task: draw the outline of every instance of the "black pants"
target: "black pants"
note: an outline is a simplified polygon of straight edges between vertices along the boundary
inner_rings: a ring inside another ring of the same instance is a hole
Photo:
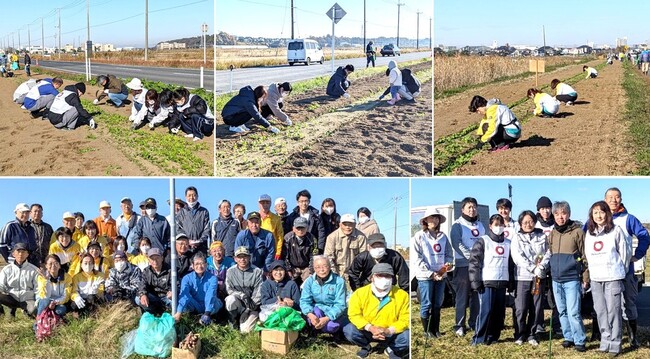
[[[10,295],[8,294],[0,293],[0,314],[4,314],[4,310],[1,305],[7,306],[13,310],[16,309],[22,309],[28,311],[30,315],[34,314],[36,309],[35,303],[30,307],[27,302],[20,302]]]
[[[519,139],[517,138],[513,138],[507,135],[503,126],[499,126],[495,134],[490,140],[489,142],[492,148],[500,147],[505,145],[509,145],[514,143]]]
[[[240,126],[252,120],[252,118],[249,113],[244,111],[245,112],[240,112],[223,118],[224,123],[227,125],[235,127]]]
[[[266,118],[266,117],[270,115],[274,115],[274,114],[271,109],[268,105],[263,105],[261,108],[261,115]],[[278,106],[281,110],[283,107],[283,103],[279,101]]]
[[[577,99],[577,95],[557,95],[556,98],[558,101],[566,103],[567,102],[575,102]]]
[[[367,55],[367,64],[366,66],[367,68],[372,61],[372,66],[375,67],[375,58],[374,54],[370,53],[368,54]]]

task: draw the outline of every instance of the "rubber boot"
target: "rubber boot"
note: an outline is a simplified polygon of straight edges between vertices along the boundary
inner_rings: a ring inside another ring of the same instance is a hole
[[[429,329],[428,331],[433,337],[438,338],[442,337],[442,333],[441,335],[439,328],[440,326],[441,314],[440,309],[436,310],[434,309],[431,317],[429,323]]]
[[[594,314],[594,316],[592,316],[592,334],[590,340],[592,342],[599,341],[601,340],[601,336],[597,318]]]
[[[424,330],[424,334],[426,338],[434,338],[435,336],[430,331],[431,317],[427,317],[423,318],[421,316],[421,322]]]
[[[628,323],[628,331],[630,342],[631,348],[635,350],[639,348],[640,344],[638,340],[637,331],[637,321],[635,320],[629,320]]]

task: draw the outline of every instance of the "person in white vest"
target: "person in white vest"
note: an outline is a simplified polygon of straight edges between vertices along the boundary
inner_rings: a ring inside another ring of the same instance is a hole
[[[438,338],[442,336],[439,329],[441,316],[441,309],[444,298],[445,284],[444,278],[447,271],[452,269],[453,251],[450,243],[446,235],[440,231],[440,225],[447,220],[436,208],[428,207],[420,221],[421,230],[416,233],[412,240],[416,261],[415,270],[420,296],[420,316],[426,338]]]
[[[598,317],[598,321],[601,337],[599,350],[615,356],[621,353],[622,327],[623,322],[622,295],[625,289],[624,282],[629,262],[632,252],[631,243],[626,237],[621,227],[614,223],[611,212],[607,203],[602,200],[593,204],[589,211],[589,219],[585,236],[585,255],[590,268],[590,283],[592,290],[595,311]]]
[[[39,80],[33,79],[29,79],[18,86],[16,90],[14,91],[13,98],[14,103],[21,105],[22,105],[26,96],[32,88],[36,86],[37,83],[41,81],[39,78]]]
[[[503,198],[497,200],[496,205],[497,212],[504,218],[505,226],[504,232],[504,236],[511,241],[515,239],[518,232],[520,228],[519,224],[511,217],[512,203],[509,199]]]
[[[504,237],[505,223],[501,215],[495,214],[490,217],[490,228],[486,234],[477,239],[471,250],[469,261],[469,276],[472,289],[478,291],[480,298],[480,308],[472,341],[472,345],[484,344],[489,345],[499,340],[505,321],[506,291],[514,282],[514,264],[510,255],[511,249],[511,241]]]
[[[476,240],[485,234],[485,229],[483,225],[479,220],[477,210],[477,202],[475,198],[467,197],[461,201],[461,217],[457,219],[451,228],[450,234],[451,244],[454,250],[455,262],[455,269],[451,274],[452,285],[456,294],[455,299],[455,321],[454,330],[458,336],[464,336],[466,332],[466,321],[470,328],[474,328],[479,308],[478,294],[471,289],[468,271],[470,252]],[[465,314],[469,305],[469,319]]]
[[[80,96],[85,93],[86,87],[84,83],[80,82],[73,85],[66,86],[62,92],[56,96],[49,110],[46,115],[50,122],[55,128],[60,129],[73,130],[83,125],[88,125],[92,129],[96,129],[96,123],[92,117],[83,107],[80,101]]]
[[[526,210],[519,215],[518,220],[521,230],[517,233],[516,240],[511,242],[511,254],[515,267],[516,290],[515,305],[515,316],[517,332],[515,334],[515,343],[521,345],[525,341],[534,346],[538,345],[537,331],[543,331],[544,315],[543,297],[546,286],[546,273],[549,267],[550,255],[547,242],[547,237],[542,230],[536,227],[537,217],[532,211]]]

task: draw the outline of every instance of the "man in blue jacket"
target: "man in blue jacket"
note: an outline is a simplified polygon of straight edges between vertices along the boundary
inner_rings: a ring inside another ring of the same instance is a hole
[[[265,275],[269,273],[269,265],[273,262],[275,254],[275,242],[272,233],[260,227],[261,219],[259,212],[252,212],[247,215],[248,228],[238,233],[235,243],[235,248],[246,247],[251,256],[251,264],[263,270]]]
[[[339,67],[329,80],[327,85],[326,94],[332,97],[337,98],[343,97],[347,99],[351,96],[347,92],[348,88],[350,87],[351,83],[347,78],[348,75],[354,71],[354,65],[349,64],[344,67]]]
[[[217,296],[217,279],[211,272],[207,271],[207,264],[205,256],[201,252],[197,252],[192,259],[193,267],[194,270],[185,276],[182,279],[177,311],[174,315],[176,321],[180,320],[182,313],[186,312],[193,313],[202,313],[199,323],[204,325],[208,325],[212,323],[211,316],[216,314],[224,305]]]
[[[6,263],[11,263],[14,259],[11,254],[15,246],[19,243],[25,243],[26,247],[30,254],[28,261],[38,267],[40,263],[34,253],[36,249],[36,239],[34,228],[30,225],[29,218],[30,209],[28,205],[24,203],[19,203],[14,209],[15,219],[8,222],[2,229],[0,233],[0,253]]]
[[[23,103],[23,108],[31,112],[33,118],[35,118],[39,116],[41,110],[46,108],[49,109],[55,98],[59,93],[58,90],[63,84],[63,80],[59,77],[52,79],[47,78],[41,81],[28,92]]]
[[[157,204],[155,198],[148,198],[144,201],[145,209],[145,216],[141,217],[135,227],[135,231],[134,238],[140,238],[145,237],[150,239],[153,248],[158,248],[162,253],[168,248],[170,240],[170,227],[167,219],[163,216],[157,213]],[[138,247],[135,243],[129,243],[132,254],[136,254]]]

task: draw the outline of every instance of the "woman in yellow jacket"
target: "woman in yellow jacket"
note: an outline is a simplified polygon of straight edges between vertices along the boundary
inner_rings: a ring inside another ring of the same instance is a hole
[[[49,255],[55,255],[59,258],[61,267],[65,271],[71,275],[76,274],[79,270],[79,265],[81,249],[78,243],[72,240],[72,233],[70,229],[64,227],[60,227],[52,234],[58,239],[49,246]]]
[[[361,348],[357,353],[358,358],[365,358],[369,356],[371,348],[370,343],[374,341],[384,343],[388,348],[389,358],[401,358],[409,353],[410,341],[410,299],[408,294],[398,287],[392,285],[393,281],[394,271],[389,263],[377,263],[371,271],[371,284],[358,289],[351,295],[348,305],[348,316],[350,323],[344,327],[343,331],[347,340]]]
[[[45,259],[45,270],[44,275],[39,275],[37,280],[38,286],[37,296],[38,306],[37,314],[39,315],[48,307],[61,317],[63,317],[67,311],[67,305],[71,297],[72,285],[72,278],[62,267],[58,255],[48,254]]]
[[[71,298],[72,302],[71,305],[72,309],[77,315],[84,314],[94,310],[96,306],[104,302],[104,285],[105,279],[103,275],[94,269],[94,258],[88,252],[81,257],[81,265],[82,271],[73,277],[73,282]]]
[[[487,100],[481,96],[475,95],[472,99],[469,108],[469,112],[482,114],[483,116],[476,133],[480,136],[475,148],[480,149],[484,143],[489,143],[491,147],[490,151],[495,152],[509,149],[510,145],[516,142],[521,136],[521,125],[512,111],[497,99]]]
[[[130,263],[138,267],[142,271],[149,266],[149,259],[147,255],[148,250],[151,249],[151,242],[148,238],[144,237],[138,242],[138,248],[139,254],[128,259]]]
[[[108,244],[108,240],[102,236],[98,236],[98,228],[95,222],[91,220],[84,222],[82,230],[84,236],[79,240],[79,244],[83,252],[87,252],[87,248],[90,243],[99,243],[104,257],[110,256],[110,249]]]
[[[549,117],[555,117],[559,113],[560,105],[560,101],[550,95],[539,90],[535,88],[530,88],[527,92],[527,98],[534,100],[535,108],[532,113],[536,116]]]
[[[108,277],[110,268],[114,267],[113,266],[113,262],[112,257],[108,256],[108,257],[103,256],[101,252],[101,246],[96,242],[88,245],[88,253],[93,257],[94,261],[94,270],[98,273],[102,275],[106,280]]]

